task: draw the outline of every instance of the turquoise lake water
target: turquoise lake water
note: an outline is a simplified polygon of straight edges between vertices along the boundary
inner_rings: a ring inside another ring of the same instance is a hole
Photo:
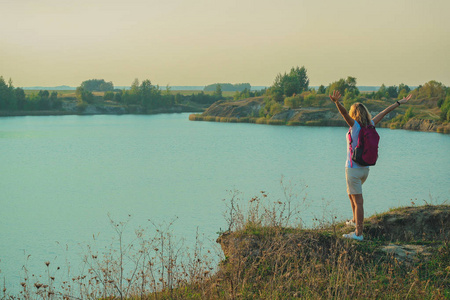
[[[90,241],[93,235],[99,235],[98,243],[109,243],[112,234],[108,214],[114,220],[124,220],[131,214],[130,228],[148,225],[148,218],[157,223],[178,218],[173,227],[174,233],[189,240],[194,238],[197,230],[213,242],[219,230],[226,228],[224,217],[225,201],[230,198],[230,189],[242,192],[241,197],[247,200],[265,190],[274,201],[283,196],[279,181],[293,185],[310,206],[301,215],[305,226],[312,226],[314,217],[337,217],[340,221],[352,216],[345,184],[344,167],[346,151],[346,128],[326,127],[299,127],[200,122],[188,121],[188,114],[164,114],[159,115],[14,117],[0,119],[0,278],[10,290],[17,290],[28,254],[27,268],[37,274],[44,270],[42,262],[66,259],[74,263],[80,260],[81,245]],[[380,141],[379,162],[371,169],[368,180],[363,186],[366,216],[403,205],[450,202],[450,136],[441,134],[383,129],[379,129]]]

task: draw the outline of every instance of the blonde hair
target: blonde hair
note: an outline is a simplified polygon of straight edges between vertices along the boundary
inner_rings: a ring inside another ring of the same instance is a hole
[[[352,105],[349,112],[350,117],[351,117],[359,123],[362,127],[366,127],[371,124],[371,122],[372,118],[367,108],[361,103],[357,102]]]

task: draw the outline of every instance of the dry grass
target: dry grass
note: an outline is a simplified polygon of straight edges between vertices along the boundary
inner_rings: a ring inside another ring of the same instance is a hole
[[[402,260],[381,250],[383,246],[391,242],[381,236],[369,235],[369,241],[358,242],[341,239],[342,233],[350,230],[332,216],[319,221],[317,227],[305,229],[301,217],[307,203],[304,189],[282,183],[284,194],[282,199],[273,199],[264,191],[249,200],[243,199],[238,191],[231,192],[224,214],[227,225],[226,231],[221,233],[218,240],[225,256],[211,250],[213,246],[206,246],[198,235],[190,250],[181,240],[175,238],[171,229],[173,222],[158,225],[153,223],[148,230],[136,229],[132,241],[125,243],[127,222],[110,221],[115,233],[115,242],[105,251],[100,251],[93,245],[87,245],[82,272],[65,280],[58,279],[58,270],[49,262],[44,262],[47,276],[38,280],[25,272],[22,284],[23,289],[19,295],[10,295],[5,289],[1,299],[354,299],[445,299],[450,297],[450,244],[447,238],[432,240],[415,240],[415,243],[427,243],[433,246],[433,254],[427,257],[419,255],[416,260]],[[367,221],[393,219],[392,215],[410,214],[413,208],[407,208],[372,217]],[[429,218],[435,215],[434,211],[448,211],[448,206],[443,207],[425,206],[417,209],[430,212]],[[447,225],[443,225],[446,232],[450,231]]]
[[[75,97],[75,90],[48,90],[50,94],[51,93],[54,91],[57,92],[59,97]],[[38,94],[40,90],[30,90],[26,89],[28,90],[24,90],[25,94],[28,95],[34,94]]]
[[[1,299],[142,299],[157,298],[161,292],[171,299],[174,291],[193,283],[198,285],[210,277],[217,269],[218,254],[214,247],[210,246],[205,247],[201,236],[197,233],[194,243],[189,248],[182,240],[175,237],[171,228],[174,222],[159,224],[151,223],[151,227],[145,230],[141,228],[137,229],[130,235],[126,229],[129,221],[117,222],[111,220],[111,226],[115,233],[113,241],[109,247],[103,248],[96,246],[95,236],[90,245],[86,246],[84,258],[78,274],[73,274],[68,266],[64,271],[49,261],[42,263],[45,268],[44,276],[36,276],[27,272],[26,264],[23,268],[23,279],[21,283],[22,289],[18,295],[9,294],[5,287]]]
[[[201,90],[172,90],[169,92],[173,95],[180,94],[184,96],[187,96],[199,94],[202,92]],[[222,91],[222,96],[227,98],[230,97],[234,97],[232,96],[236,93],[233,91]],[[207,95],[212,95],[216,92],[214,91],[203,91],[203,93]],[[165,88],[162,88],[162,91],[165,92]]]

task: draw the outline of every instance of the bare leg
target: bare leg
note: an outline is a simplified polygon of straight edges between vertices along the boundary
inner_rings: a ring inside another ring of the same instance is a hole
[[[353,195],[348,194],[350,195],[348,195],[351,203],[352,211],[353,216],[352,221],[356,223],[356,205],[352,196]]]
[[[354,195],[350,195],[354,202],[356,207],[355,209],[356,221],[356,235],[358,236],[362,235],[363,231],[364,212],[363,203],[363,198],[362,194],[352,194]]]

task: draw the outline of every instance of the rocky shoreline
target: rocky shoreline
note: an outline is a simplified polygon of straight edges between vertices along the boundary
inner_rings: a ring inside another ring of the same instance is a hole
[[[201,114],[193,114],[188,118],[193,121],[210,121],[221,122],[244,123],[251,123],[273,125],[306,126],[329,126],[348,127],[339,113],[335,108],[325,107],[304,107],[293,109],[284,107],[282,111],[275,114],[270,118],[260,117],[259,113],[264,104],[264,97],[257,97],[236,101],[217,101]],[[432,120],[424,119],[410,119],[405,124],[400,127],[391,125],[390,121],[399,114],[394,111],[387,115],[379,125],[379,127],[429,132],[450,133],[450,124],[444,125]],[[379,114],[379,111],[369,111],[373,115]]]

